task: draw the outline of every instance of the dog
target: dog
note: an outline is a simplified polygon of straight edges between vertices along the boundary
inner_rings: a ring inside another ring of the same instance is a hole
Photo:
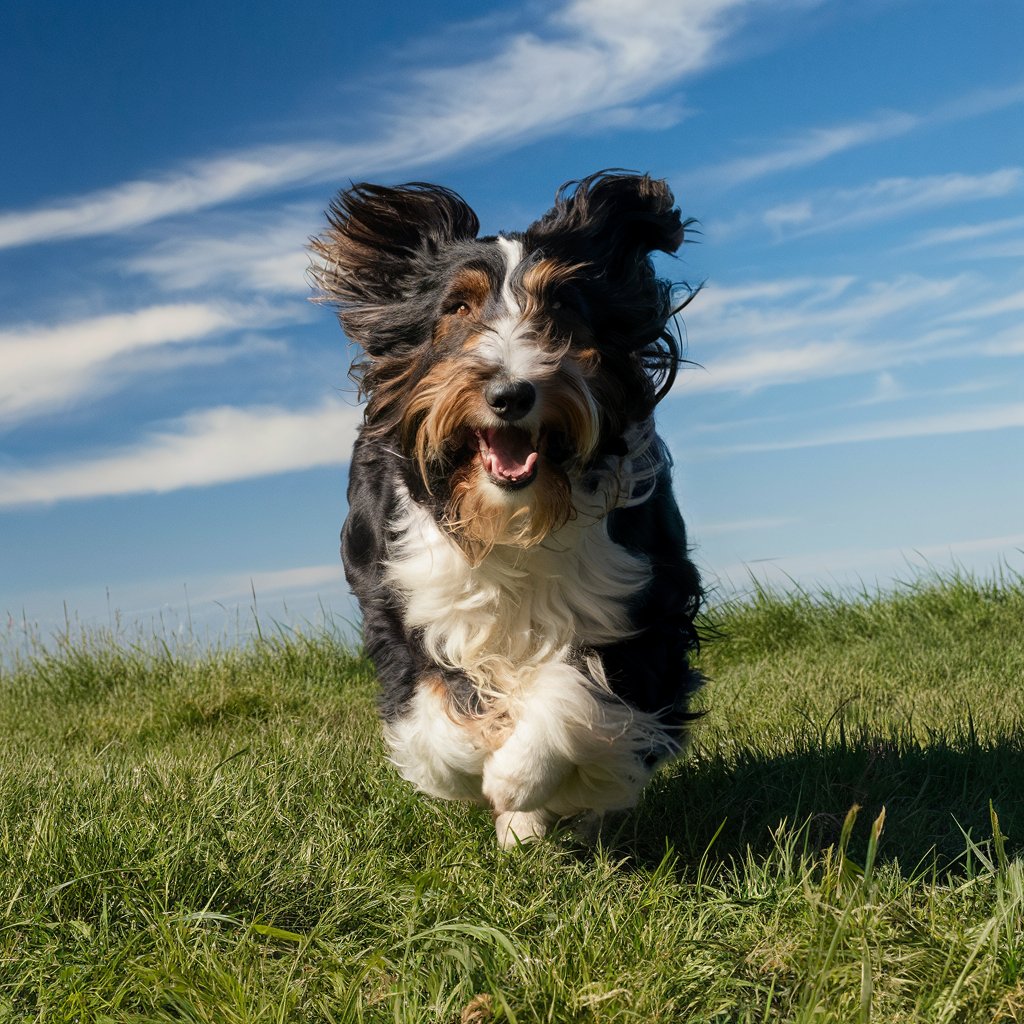
[[[379,705],[392,762],[403,777],[427,795],[490,806],[501,848],[542,838],[559,819],[632,808],[657,764],[680,753],[694,717],[689,705],[702,680],[689,661],[699,641],[695,620],[703,597],[670,481],[671,459],[652,422],[655,407],[671,387],[682,357],[670,324],[675,312],[669,285],[654,274],[652,252],[675,253],[693,221],[683,220],[666,182],[614,169],[562,185],[550,210],[523,231],[478,238],[479,219],[458,193],[422,182],[391,187],[362,183],[337,194],[327,213],[328,228],[311,243],[320,298],[335,305],[346,335],[363,350],[352,371],[367,405],[351,461],[342,551],[347,580],[361,607],[365,648],[380,677]]]

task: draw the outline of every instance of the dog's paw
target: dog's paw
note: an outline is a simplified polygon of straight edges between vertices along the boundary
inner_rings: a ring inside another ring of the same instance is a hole
[[[558,787],[572,766],[563,759],[522,748],[514,734],[509,741],[490,756],[484,766],[482,783],[483,793],[496,812],[521,811],[534,811],[541,807]]]
[[[495,827],[498,844],[502,850],[511,850],[520,845],[539,841],[545,836],[550,826],[551,816],[543,811],[522,812],[518,810],[495,814]]]

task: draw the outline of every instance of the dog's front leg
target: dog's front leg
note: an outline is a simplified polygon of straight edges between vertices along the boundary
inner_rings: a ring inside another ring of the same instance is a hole
[[[508,811],[530,811],[540,809],[557,789],[574,766],[555,746],[543,725],[533,721],[522,719],[498,750],[488,757],[483,770],[483,793],[498,814]]]
[[[544,810],[535,811],[513,811],[494,813],[496,836],[500,848],[504,850],[514,849],[518,845],[537,841],[544,838],[556,816]]]
[[[498,816],[511,812],[540,812],[575,768],[573,738],[579,729],[590,726],[594,701],[579,673],[564,663],[543,667],[514,702],[514,725],[506,740],[484,763],[482,791]]]

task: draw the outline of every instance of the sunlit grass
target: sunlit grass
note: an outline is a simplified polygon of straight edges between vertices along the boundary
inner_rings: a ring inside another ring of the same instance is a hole
[[[201,653],[153,639],[76,638],[30,652],[0,680],[0,1020],[61,1022],[428,1021],[1024,1021],[1024,740],[1024,583],[1015,577],[989,583],[958,577],[917,582],[887,594],[754,594],[710,613],[722,638],[705,646],[705,715],[690,759],[660,772],[637,812],[609,822],[596,850],[569,834],[510,855],[498,852],[486,812],[417,797],[387,767],[374,714],[372,669],[328,634],[272,631],[248,647]]]

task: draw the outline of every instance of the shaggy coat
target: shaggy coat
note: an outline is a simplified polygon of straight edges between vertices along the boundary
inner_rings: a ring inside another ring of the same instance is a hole
[[[366,649],[379,674],[381,715],[393,762],[403,777],[431,796],[474,801],[492,808],[501,845],[537,838],[561,817],[632,807],[657,763],[680,752],[699,678],[689,665],[701,592],[670,481],[670,459],[652,421],[656,404],[672,385],[679,359],[668,284],[654,275],[651,252],[676,252],[686,229],[665,182],[621,172],[602,172],[560,188],[553,208],[524,231],[478,238],[478,218],[458,194],[421,182],[392,188],[360,183],[340,194],[329,209],[329,229],[313,243],[320,291],[338,307],[342,326],[364,353],[354,369],[367,405],[352,460],[342,550],[347,579],[361,606]]]

